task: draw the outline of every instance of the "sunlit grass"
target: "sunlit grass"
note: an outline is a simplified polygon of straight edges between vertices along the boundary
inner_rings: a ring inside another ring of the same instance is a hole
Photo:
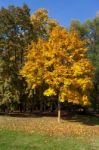
[[[97,139],[91,140],[91,141],[85,138],[83,138],[79,137],[79,138],[75,136],[59,137],[50,136],[42,134],[38,134],[36,133],[32,134],[28,133],[5,130],[1,130],[0,133],[0,150],[98,150],[99,146],[98,140],[99,140],[99,138]]]
[[[79,116],[75,116],[66,120],[66,119],[61,120],[61,123],[57,123],[57,117],[39,117],[35,116],[29,117],[18,117],[4,116],[0,116],[0,150],[99,150],[99,118],[97,117]]]
[[[0,116],[0,128],[3,129],[8,129],[18,131],[22,131],[30,133],[38,132],[39,133],[45,133],[51,136],[51,135],[55,135],[55,136],[59,135],[64,136],[73,135],[82,136],[86,136],[91,137],[95,135],[99,135],[99,118],[93,117],[81,117],[83,116],[77,117],[73,117],[70,119],[66,120],[61,120],[61,123],[58,123],[57,121],[57,117],[35,117],[37,116],[29,117],[16,117],[4,116]]]

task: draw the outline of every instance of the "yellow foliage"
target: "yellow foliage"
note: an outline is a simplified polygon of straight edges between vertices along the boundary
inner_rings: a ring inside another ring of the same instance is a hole
[[[82,97],[83,105],[88,106],[86,105],[90,105],[90,103],[87,96],[85,95]]]
[[[66,100],[75,104],[80,104],[85,105],[89,104],[88,96],[88,92],[92,85],[93,68],[90,62],[86,57],[86,50],[87,52],[86,45],[86,41],[81,40],[76,32],[70,32],[68,31],[64,28],[57,26],[52,31],[48,40],[44,40],[40,39],[36,42],[31,43],[31,44],[28,48],[27,53],[26,60],[25,64],[20,72],[20,74],[24,77],[25,77],[29,87],[33,89],[40,85],[44,83],[46,85],[50,88],[44,91],[44,95],[49,96],[56,95],[56,91],[58,91],[58,94],[60,98],[60,101],[63,102]]]
[[[52,88],[50,88],[44,91],[44,93],[45,96],[51,96],[56,95],[56,93],[54,89]]]

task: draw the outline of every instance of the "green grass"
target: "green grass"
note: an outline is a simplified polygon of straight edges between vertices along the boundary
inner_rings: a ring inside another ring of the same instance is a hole
[[[86,140],[85,138],[73,136],[61,137],[50,136],[41,134],[33,134],[27,133],[16,131],[4,130],[0,130],[0,150],[99,150],[99,138],[94,139],[94,141],[88,141],[88,139]]]
[[[57,122],[57,117],[39,117],[35,116],[25,117],[19,116],[21,117],[13,116],[0,116],[0,150],[99,150],[99,117],[78,116],[72,116],[71,118],[63,119],[59,125]]]

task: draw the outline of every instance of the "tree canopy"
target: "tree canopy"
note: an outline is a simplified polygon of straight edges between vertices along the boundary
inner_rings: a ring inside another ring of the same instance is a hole
[[[97,16],[92,20],[88,20],[83,23],[77,20],[72,20],[69,28],[63,27],[54,19],[50,18],[46,9],[42,8],[39,9],[32,14],[30,14],[30,10],[27,5],[23,5],[22,7],[10,6],[7,8],[1,8],[0,11],[0,110],[4,105],[4,108],[15,109],[22,111],[27,111],[40,110],[44,111],[50,109],[54,112],[57,108],[57,104],[63,102],[64,107],[71,104],[71,108],[74,105],[84,107],[91,105],[96,109],[98,109],[99,103],[98,101],[99,97],[99,80],[98,76],[99,70],[99,54],[98,50],[99,46],[99,16]]]

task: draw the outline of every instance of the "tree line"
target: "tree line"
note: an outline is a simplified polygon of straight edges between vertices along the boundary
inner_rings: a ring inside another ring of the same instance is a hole
[[[53,19],[48,16],[48,11],[42,8],[38,10],[31,15],[29,7],[26,5],[21,6],[23,7],[10,6],[7,8],[1,8],[0,11],[0,111],[13,111],[18,110],[21,112],[29,111],[30,112],[36,111],[36,110],[41,112],[46,111],[54,111],[58,108],[60,116],[60,108],[71,111],[74,108],[85,108],[92,107],[95,111],[99,111],[99,49],[99,18],[98,14],[93,20],[88,20],[83,23],[77,20],[71,21],[69,29],[62,27],[57,21]]]

